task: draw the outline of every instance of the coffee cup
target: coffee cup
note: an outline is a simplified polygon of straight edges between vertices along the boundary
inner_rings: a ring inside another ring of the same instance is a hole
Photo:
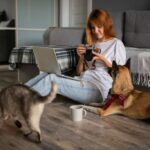
[[[70,107],[71,113],[71,117],[72,121],[81,121],[83,118],[84,117],[86,116],[86,111],[87,110],[83,109],[83,105],[73,105],[71,106]]]

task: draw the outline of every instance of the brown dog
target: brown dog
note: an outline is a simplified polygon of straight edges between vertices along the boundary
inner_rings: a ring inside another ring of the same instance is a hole
[[[85,106],[85,109],[93,111],[97,113],[101,116],[106,116],[114,114],[120,114],[131,118],[138,119],[145,119],[150,118],[150,93],[148,92],[144,92],[136,90],[134,90],[131,77],[129,70],[130,62],[130,60],[128,60],[126,64],[126,65],[123,66],[117,65],[115,61],[113,62],[112,67],[111,74],[113,79],[113,83],[111,92],[112,96],[105,105],[101,108],[96,108],[96,110],[93,108],[89,106]]]

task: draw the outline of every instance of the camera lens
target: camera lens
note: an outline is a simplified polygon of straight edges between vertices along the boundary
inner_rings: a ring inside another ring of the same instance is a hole
[[[94,49],[91,47],[89,47],[86,49],[85,58],[87,61],[91,61],[93,57],[92,50]]]

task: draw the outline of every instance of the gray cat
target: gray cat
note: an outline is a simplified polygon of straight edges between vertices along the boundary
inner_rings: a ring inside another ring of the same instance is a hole
[[[51,103],[54,99],[55,99],[57,91],[57,87],[56,83],[52,82],[52,86],[51,91],[47,96],[42,96],[37,92],[24,85],[20,84],[12,85],[3,89],[2,90],[0,93],[0,118],[6,120],[10,118],[12,118],[15,120],[15,124],[20,128],[22,127],[22,125],[20,121],[18,119],[20,116],[23,117],[23,118],[27,125],[30,130],[31,131],[27,134],[25,135],[29,135],[33,132],[37,133],[38,141],[41,142],[40,120],[45,104]]]

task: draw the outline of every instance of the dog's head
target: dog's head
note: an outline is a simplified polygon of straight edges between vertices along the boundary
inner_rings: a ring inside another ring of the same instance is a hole
[[[113,83],[111,92],[113,93],[111,94],[118,94],[128,92],[132,90],[133,90],[133,86],[131,77],[129,69],[130,67],[130,59],[128,59],[125,65],[117,65],[115,61],[113,61],[111,71],[111,75],[113,79]]]

